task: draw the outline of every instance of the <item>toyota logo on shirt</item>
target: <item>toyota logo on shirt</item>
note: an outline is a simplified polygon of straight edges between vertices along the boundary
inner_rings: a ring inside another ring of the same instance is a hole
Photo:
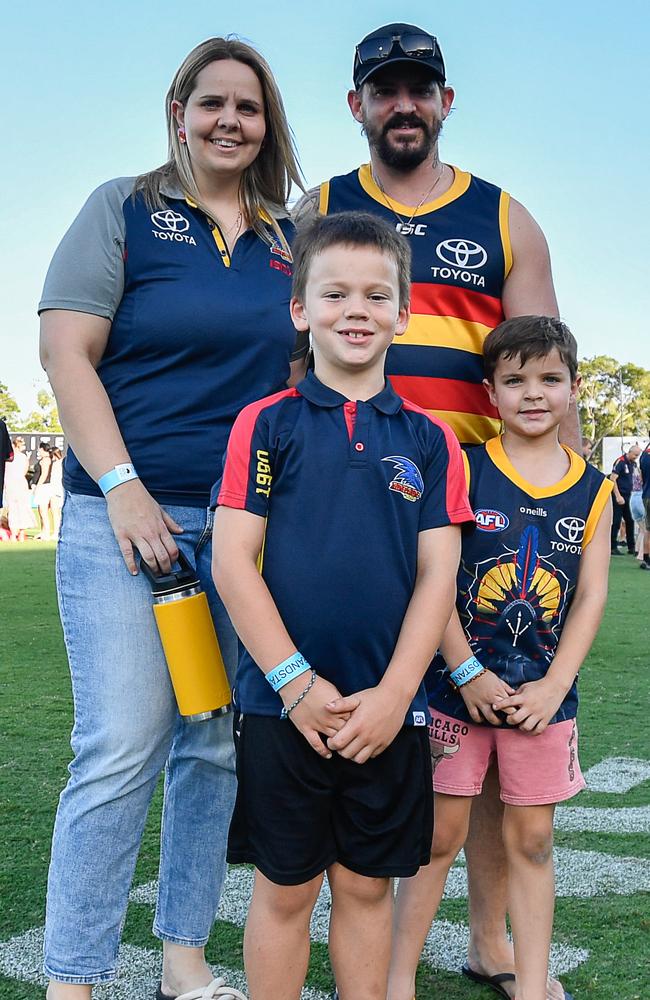
[[[190,228],[190,222],[181,214],[171,209],[167,209],[152,213],[150,218],[156,229],[152,229],[152,233],[157,239],[182,243],[196,246],[196,242],[193,236],[188,235],[186,231]]]
[[[557,521],[555,527],[556,532],[563,541],[573,544],[581,542],[582,540],[585,528],[585,520],[578,517],[564,517]]]
[[[487,260],[487,252],[480,244],[468,239],[455,238],[442,241],[436,246],[436,254],[443,262],[449,265],[466,269],[476,269],[482,267]]]
[[[151,215],[151,220],[157,228],[165,231],[177,233],[182,233],[189,229],[189,221],[179,213],[169,209],[167,210],[159,211]]]

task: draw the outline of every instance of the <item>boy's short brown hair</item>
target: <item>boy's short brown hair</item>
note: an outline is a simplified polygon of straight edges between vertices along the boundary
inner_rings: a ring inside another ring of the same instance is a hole
[[[546,356],[555,348],[564,364],[568,367],[572,382],[576,379],[578,370],[577,351],[577,342],[566,324],[556,317],[532,315],[513,317],[501,323],[489,333],[484,342],[483,351],[484,373],[487,380],[492,382],[497,364],[501,358],[510,359],[519,355],[521,367],[532,358],[541,358]]]
[[[398,274],[400,308],[407,306],[410,301],[411,249],[405,238],[398,233],[392,225],[367,212],[340,212],[329,216],[319,216],[298,227],[296,238],[292,246],[293,264],[292,296],[303,302],[309,273],[314,257],[333,246],[374,247],[394,260]]]

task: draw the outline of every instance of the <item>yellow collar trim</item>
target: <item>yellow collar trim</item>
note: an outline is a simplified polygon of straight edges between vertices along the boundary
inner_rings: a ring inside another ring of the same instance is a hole
[[[264,222],[269,225],[272,225],[272,220],[269,214],[261,207],[258,212],[259,216],[262,220]],[[185,194],[185,200],[188,205],[193,208],[197,208],[199,207],[195,201],[187,194]]]
[[[491,460],[510,480],[536,500],[558,495],[566,491],[578,482],[584,473],[586,466],[585,460],[565,445],[560,445],[568,456],[570,463],[569,469],[560,481],[548,487],[541,488],[533,485],[526,480],[517,472],[507,455],[503,446],[502,435],[489,440],[486,444],[486,450]]]
[[[391,198],[383,193],[373,178],[370,164],[364,164],[359,168],[358,175],[359,182],[366,193],[380,204],[389,206],[396,214],[415,218],[428,214],[441,208],[455,200],[465,193],[469,187],[471,180],[471,174],[454,166],[450,165],[454,173],[454,179],[449,189],[438,198],[421,206],[414,212],[415,206],[407,206]]]

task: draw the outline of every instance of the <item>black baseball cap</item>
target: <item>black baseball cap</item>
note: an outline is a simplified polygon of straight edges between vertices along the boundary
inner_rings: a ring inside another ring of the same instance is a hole
[[[416,26],[404,23],[392,23],[383,26],[366,35],[356,47],[353,71],[354,89],[359,90],[364,83],[381,68],[401,62],[414,64],[425,67],[431,71],[431,75],[444,85],[446,80],[443,56],[435,36]]]

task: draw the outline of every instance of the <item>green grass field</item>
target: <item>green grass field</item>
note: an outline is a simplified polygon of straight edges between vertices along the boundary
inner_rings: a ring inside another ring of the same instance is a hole
[[[57,614],[53,580],[54,546],[27,542],[24,546],[0,545],[0,837],[0,943],[42,925],[50,837],[57,797],[65,782],[70,750],[71,699],[67,666]],[[650,758],[648,739],[650,644],[650,574],[639,573],[636,561],[626,557],[613,560],[609,603],[603,628],[581,677],[580,737],[582,766],[585,771],[607,757]],[[650,912],[647,893],[638,892],[634,872],[643,868],[633,866],[628,889],[608,892],[606,882],[598,895],[566,895],[558,899],[554,942],[590,951],[588,959],[562,977],[578,1000],[648,1000],[650,994],[648,967]],[[592,853],[595,876],[604,856],[614,859],[647,859],[650,854],[650,832],[641,833],[558,831],[557,844],[561,849]],[[422,965],[417,1000],[433,998],[486,1000],[495,994],[469,984],[456,974]],[[601,811],[650,806],[650,780],[623,794],[587,792],[570,804]],[[217,923],[208,950],[210,960],[235,969],[242,969],[242,929],[235,924]],[[158,794],[150,815],[135,878],[136,886],[155,880],[160,807]],[[146,949],[159,949],[159,942],[150,935],[151,907],[131,903],[124,932],[124,941]],[[332,986],[325,944],[314,944],[308,985],[326,991]],[[35,1000],[45,994],[41,986],[0,976],[0,1000]],[[440,917],[458,923],[466,923],[466,899],[445,899]],[[587,865],[583,881],[588,885],[592,871]]]

